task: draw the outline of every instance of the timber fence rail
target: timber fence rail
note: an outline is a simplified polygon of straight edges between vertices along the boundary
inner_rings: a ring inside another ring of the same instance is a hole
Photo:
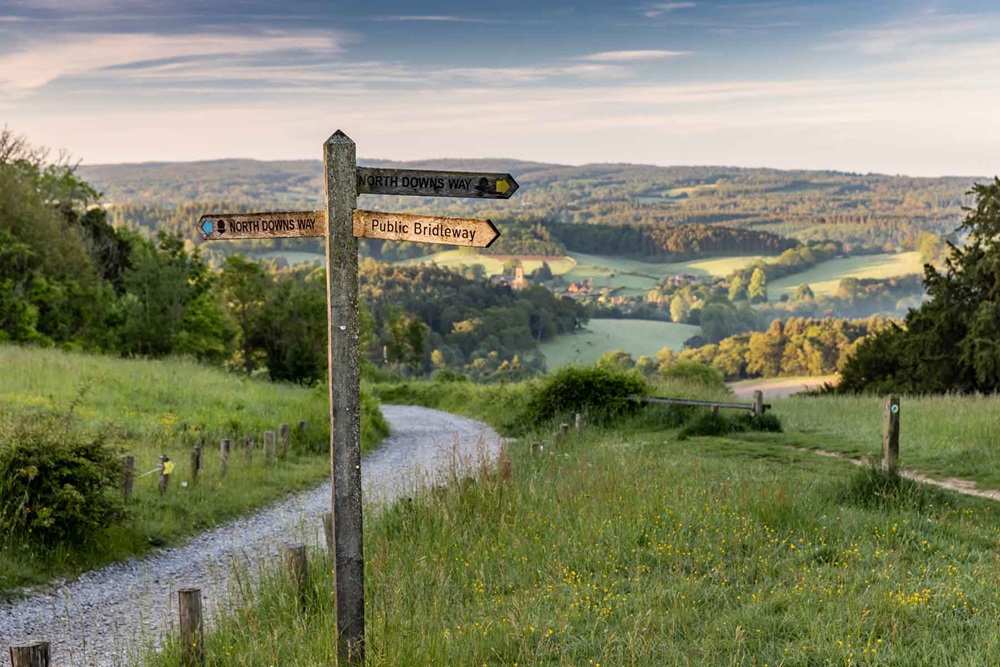
[[[762,391],[754,391],[753,402],[749,403],[717,401],[709,401],[663,397],[653,397],[629,396],[628,400],[634,402],[664,404],[699,407],[707,407],[716,412],[720,409],[729,409],[748,410],[753,415],[761,415],[772,407],[771,404],[764,403]]]

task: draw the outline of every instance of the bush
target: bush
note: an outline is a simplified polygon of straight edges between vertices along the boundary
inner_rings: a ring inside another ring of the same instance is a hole
[[[691,361],[683,360],[674,363],[665,368],[661,374],[664,379],[681,381],[690,384],[699,385],[709,388],[725,390],[726,386],[722,373],[712,366]]]
[[[630,395],[644,395],[647,391],[647,384],[639,373],[632,371],[625,371],[612,368],[580,367],[570,366],[562,369],[545,379],[532,394],[525,411],[525,419],[530,426],[539,426],[555,420],[568,420],[577,412],[584,413],[591,424],[603,425],[637,413],[642,404],[628,401]]]
[[[102,437],[89,436],[71,429],[67,423],[48,416],[0,424],[0,535],[41,548],[64,544],[79,546],[125,516],[120,490],[121,469],[116,454],[104,444]]]
[[[748,412],[735,415],[725,415],[721,413],[703,412],[685,425],[679,434],[682,439],[694,436],[720,436],[735,433],[753,431],[780,432],[782,429],[780,420],[772,414],[764,414],[751,416]]]

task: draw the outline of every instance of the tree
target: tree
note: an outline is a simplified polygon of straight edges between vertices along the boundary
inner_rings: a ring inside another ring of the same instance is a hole
[[[742,300],[746,300],[748,296],[745,282],[740,274],[735,274],[730,284],[728,295],[730,301],[734,302]]]
[[[747,292],[750,299],[751,303],[762,303],[767,302],[768,298],[767,293],[767,280],[764,272],[758,265],[754,270],[751,276]]]
[[[687,321],[690,315],[691,309],[690,304],[679,294],[674,296],[671,302],[670,307],[671,318],[674,323],[683,323]]]
[[[845,360],[840,388],[845,391],[893,391],[918,393],[967,392],[995,392],[1000,390],[1000,227],[1000,178],[991,183],[974,185],[971,191],[976,196],[976,204],[960,228],[969,235],[963,248],[952,244],[943,271],[925,264],[925,284],[930,300],[907,314],[903,327],[890,327],[857,346],[854,355]]]
[[[608,370],[627,370],[635,367],[635,362],[631,354],[624,350],[619,349],[604,353],[596,363],[596,367]]]
[[[796,301],[814,301],[815,297],[814,292],[808,284],[804,283],[797,287],[792,298]]]
[[[239,329],[240,353],[242,365],[245,373],[249,376],[257,366],[260,349],[261,336],[258,331],[262,308],[272,281],[261,263],[248,260],[238,254],[226,257],[219,275],[219,286]]]

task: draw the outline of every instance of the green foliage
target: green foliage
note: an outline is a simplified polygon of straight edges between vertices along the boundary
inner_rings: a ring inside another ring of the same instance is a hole
[[[679,360],[664,366],[661,370],[661,375],[665,380],[679,382],[714,389],[725,390],[725,384],[722,374],[712,366],[687,360]]]
[[[710,412],[706,409],[699,409],[696,416],[691,417],[679,432],[679,437],[683,439],[700,436],[720,436],[751,431],[772,432],[780,432],[782,428],[780,419],[773,414],[752,415],[742,412],[736,415]]]
[[[975,185],[972,190],[976,197],[976,205],[963,223],[962,230],[969,234],[964,247],[951,246],[951,254],[942,273],[928,264],[925,268],[925,283],[931,300],[908,314],[902,328],[894,329],[858,346],[857,353],[844,364],[840,386],[845,391],[890,390],[909,393],[970,392],[994,392],[1000,390],[1000,346],[998,342],[1000,314],[1000,178],[991,183]]]
[[[0,535],[32,549],[43,550],[59,545],[81,548],[108,527],[122,520],[125,516],[120,490],[120,468],[117,458],[100,437],[89,436],[76,430],[72,424],[49,415],[36,414],[25,418],[0,420]]]
[[[638,412],[640,403],[628,401],[629,396],[643,396],[647,391],[647,384],[639,373],[612,368],[569,366],[546,377],[534,390],[525,411],[525,419],[527,424],[539,427],[557,420],[572,420],[574,413],[584,413],[590,423],[597,425],[609,424]]]

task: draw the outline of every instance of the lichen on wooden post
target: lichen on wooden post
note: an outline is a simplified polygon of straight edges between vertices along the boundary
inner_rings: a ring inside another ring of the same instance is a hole
[[[165,495],[168,487],[170,473],[168,470],[169,457],[165,455],[161,455],[160,459],[159,474],[159,492],[161,496]]]
[[[11,646],[9,651],[11,660],[12,667],[50,667],[50,646],[49,642],[41,641],[33,641],[28,643]]]
[[[134,488],[135,456],[130,454],[120,456],[121,467],[123,500],[126,504],[132,502]]]
[[[308,574],[306,548],[304,544],[286,544],[283,549],[283,561],[293,590],[298,598],[300,611],[305,612],[307,608],[308,596]]]
[[[290,441],[290,430],[288,424],[283,423],[278,425],[278,448],[280,456],[285,456],[288,454]]]
[[[205,663],[205,655],[203,643],[203,625],[201,593],[200,589],[190,588],[178,591],[178,601],[180,637],[181,667],[202,667]]]

